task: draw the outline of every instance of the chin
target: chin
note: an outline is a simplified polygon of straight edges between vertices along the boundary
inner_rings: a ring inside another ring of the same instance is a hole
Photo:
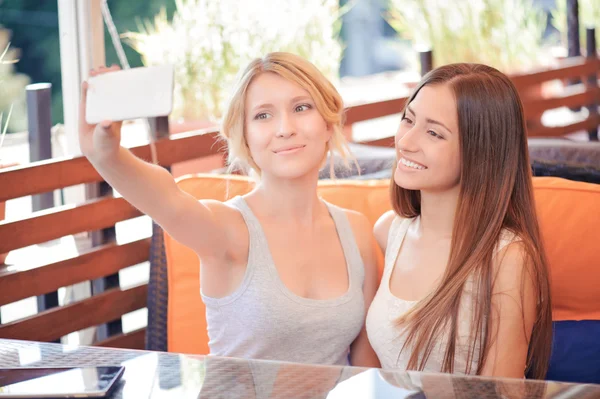
[[[396,170],[393,177],[395,184],[404,189],[409,190],[420,190],[424,188],[425,184],[418,176],[408,176]]]
[[[460,186],[459,180],[441,179],[432,181],[431,178],[405,174],[399,171],[395,171],[393,178],[396,185],[404,189],[417,191],[438,192],[444,192],[453,190]]]
[[[263,174],[265,173],[278,179],[291,180],[296,180],[311,175],[318,176],[319,170],[318,165],[314,165],[303,162],[294,163],[280,164],[271,164],[266,168],[262,168]]]

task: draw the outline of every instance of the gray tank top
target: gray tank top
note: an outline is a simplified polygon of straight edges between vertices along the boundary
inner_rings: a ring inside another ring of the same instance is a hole
[[[236,291],[228,296],[220,298],[212,298],[202,294],[202,298],[205,303],[210,352],[212,355],[330,365],[348,365],[349,345],[355,340],[364,324],[365,310],[363,293],[364,269],[362,258],[349,222],[343,209],[327,203],[328,210],[335,224],[347,264],[349,288],[345,294],[334,299],[318,300],[300,297],[288,289],[281,280],[271,255],[264,232],[258,220],[242,197],[238,196],[228,202],[241,212],[249,231],[249,248],[247,268],[242,282]]]

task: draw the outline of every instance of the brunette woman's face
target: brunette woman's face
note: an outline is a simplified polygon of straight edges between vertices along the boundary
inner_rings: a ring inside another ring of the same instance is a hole
[[[440,84],[423,87],[408,106],[396,135],[396,145],[398,164],[394,174],[394,180],[397,185],[405,189],[435,192],[446,191],[454,188],[459,185],[461,168],[457,107],[453,90],[446,84]]]

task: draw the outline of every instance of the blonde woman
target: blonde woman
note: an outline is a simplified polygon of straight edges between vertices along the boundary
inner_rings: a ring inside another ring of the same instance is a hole
[[[342,99],[332,84],[308,61],[289,53],[272,53],[250,63],[241,76],[224,117],[222,133],[228,142],[230,164],[251,169],[260,179],[253,192],[226,201],[198,201],[179,189],[171,175],[161,167],[144,162],[120,145],[120,123],[105,121],[96,126],[85,125],[85,102],[81,105],[80,145],[83,153],[106,181],[134,206],[151,217],[176,239],[194,250],[201,260],[201,293],[206,306],[210,351],[215,355],[321,364],[378,366],[377,359],[369,344],[364,327],[365,314],[376,290],[377,280],[372,234],[368,221],[363,215],[328,204],[317,196],[318,173],[329,153],[335,151],[347,158],[349,154],[341,131],[343,111]],[[113,70],[101,68],[91,76]],[[83,102],[88,84],[83,83]]]

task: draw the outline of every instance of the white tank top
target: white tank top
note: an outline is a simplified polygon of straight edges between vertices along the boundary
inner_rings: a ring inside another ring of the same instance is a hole
[[[372,302],[367,315],[366,326],[369,340],[381,363],[383,369],[406,369],[411,355],[411,349],[408,345],[402,352],[401,350],[406,341],[407,331],[396,324],[398,319],[416,305],[420,301],[410,301],[397,298],[390,290],[390,277],[393,271],[400,248],[409,227],[417,218],[406,219],[396,216],[391,225],[388,236],[384,270],[380,286]],[[454,373],[464,374],[467,369],[468,350],[471,339],[471,328],[473,292],[473,280],[469,279],[466,284],[463,293],[459,310],[458,330],[458,338],[454,366]],[[433,372],[441,371],[448,338],[437,340],[425,366],[424,371]],[[496,248],[496,253],[515,240],[515,235],[503,230],[499,244]],[[476,345],[472,356],[470,372],[474,375],[477,370],[480,345]]]

